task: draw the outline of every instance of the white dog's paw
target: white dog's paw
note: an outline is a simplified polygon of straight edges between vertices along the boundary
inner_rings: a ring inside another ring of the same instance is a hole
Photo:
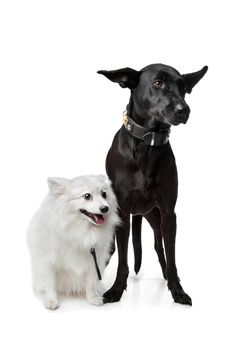
[[[54,310],[58,309],[60,305],[59,304],[58,300],[54,299],[56,300],[46,300],[45,303],[45,307],[50,310]]]
[[[100,283],[99,284],[97,288],[97,291],[100,296],[101,296],[105,293],[106,289],[103,285],[104,284]]]
[[[88,297],[88,302],[93,305],[98,306],[99,306],[103,305],[103,297],[97,296],[89,298]]]

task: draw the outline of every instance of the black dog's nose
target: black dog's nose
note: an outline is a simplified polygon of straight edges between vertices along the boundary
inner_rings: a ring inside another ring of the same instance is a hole
[[[176,118],[177,116],[182,122],[186,122],[188,119],[190,113],[190,109],[188,105],[177,104],[175,111]]]
[[[101,213],[107,213],[109,209],[109,207],[107,206],[101,206],[100,209]]]

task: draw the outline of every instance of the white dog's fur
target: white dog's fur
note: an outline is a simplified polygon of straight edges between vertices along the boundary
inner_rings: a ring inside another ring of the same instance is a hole
[[[90,252],[90,248],[95,248],[98,264],[101,274],[103,274],[108,257],[110,245],[113,238],[115,224],[119,224],[119,219],[117,213],[117,203],[116,198],[112,190],[110,181],[104,175],[81,176],[71,180],[60,178],[48,178],[49,192],[38,211],[32,219],[30,223],[27,236],[32,265],[33,290],[37,294],[42,294],[45,307],[52,310],[59,307],[59,294],[85,294],[89,303],[96,305],[102,305],[103,301],[101,288],[93,258]],[[109,206],[109,212],[103,215],[100,210],[101,206]],[[79,210],[101,215],[94,215],[91,219]],[[86,193],[91,195],[89,199],[85,198]]]

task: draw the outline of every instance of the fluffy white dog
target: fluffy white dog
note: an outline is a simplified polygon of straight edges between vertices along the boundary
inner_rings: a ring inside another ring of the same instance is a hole
[[[100,280],[108,257],[110,246],[113,237],[115,225],[119,224],[119,219],[117,213],[117,203],[116,198],[112,190],[110,181],[103,175],[98,176],[81,176],[70,180],[62,178],[48,178],[49,192],[38,211],[32,219],[30,223],[27,236],[32,265],[33,290],[37,294],[41,294],[46,308],[53,310],[59,308],[59,294],[85,294],[89,303],[102,306],[103,302]]]

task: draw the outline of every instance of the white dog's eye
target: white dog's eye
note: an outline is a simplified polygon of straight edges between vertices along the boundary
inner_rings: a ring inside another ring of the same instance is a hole
[[[102,191],[102,193],[101,193],[103,198],[106,199],[107,198],[107,194],[106,191]]]
[[[87,200],[90,200],[92,197],[90,193],[87,193],[83,195],[83,198]]]

